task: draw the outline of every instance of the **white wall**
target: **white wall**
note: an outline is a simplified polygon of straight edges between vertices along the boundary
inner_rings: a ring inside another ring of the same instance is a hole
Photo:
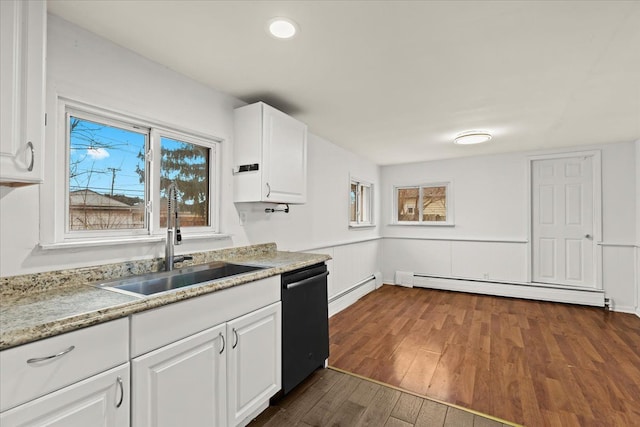
[[[640,140],[635,140],[635,168],[636,175],[635,184],[636,206],[636,259],[636,314],[640,317]]]
[[[434,276],[520,284],[531,282],[527,248],[528,234],[528,156],[535,153],[515,153],[382,167],[382,189],[384,252],[383,265],[384,282],[393,283],[396,269]],[[603,243],[603,287],[607,296],[611,298],[615,309],[633,312],[634,290],[634,238],[636,234],[635,143],[618,143],[591,147],[578,147],[571,151],[600,149],[602,156]],[[445,181],[453,181],[455,227],[425,227],[392,225],[393,186]]]
[[[333,276],[348,280],[360,270],[351,262],[358,252],[358,244],[344,244],[378,237],[378,229],[348,230],[348,197],[350,173],[378,184],[380,168],[321,138],[310,134],[308,150],[308,204],[292,207],[289,214],[264,214],[264,204],[234,205],[232,190],[233,108],[244,103],[239,100],[213,90],[54,16],[49,15],[48,30],[47,99],[46,158],[45,181],[44,185],[19,188],[0,187],[0,253],[0,276],[6,276],[163,256],[163,243],[148,243],[74,249],[54,249],[44,250],[40,248],[40,224],[47,225],[60,214],[52,209],[52,194],[66,183],[56,181],[54,169],[62,166],[51,160],[62,154],[64,159],[64,141],[57,139],[57,95],[157,122],[223,139],[222,148],[222,182],[220,223],[222,232],[230,236],[221,240],[202,239],[190,240],[186,235],[183,245],[176,250],[180,253],[274,241],[284,250],[302,250],[321,247],[335,255]],[[378,251],[367,251],[361,255],[370,263],[377,261]],[[244,226],[240,225],[238,210],[248,210],[248,218]],[[333,250],[332,245],[339,244],[342,249]],[[349,283],[334,283],[339,288]]]

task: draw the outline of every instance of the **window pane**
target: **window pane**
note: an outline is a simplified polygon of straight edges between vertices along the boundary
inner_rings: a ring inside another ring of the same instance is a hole
[[[446,186],[439,186],[435,187],[426,187],[422,188],[423,202],[423,206],[422,221],[431,221],[435,222],[446,221]]]
[[[160,227],[167,227],[167,189],[170,182],[174,181],[177,185],[179,218],[181,227],[200,226],[209,226],[209,168],[210,148],[169,138],[161,137],[161,169],[160,174],[161,196]]]
[[[359,221],[363,223],[371,223],[371,214],[370,210],[371,206],[370,200],[370,190],[371,190],[369,186],[360,185],[360,216]]]
[[[402,188],[397,190],[397,199],[398,221],[418,221],[419,217],[418,207],[419,199],[419,188]]]
[[[356,183],[351,183],[350,190],[350,222],[356,222],[356,213],[357,185]]]
[[[144,157],[147,135],[132,131],[71,116],[68,125],[70,145],[69,160],[69,230],[145,229],[145,162]]]

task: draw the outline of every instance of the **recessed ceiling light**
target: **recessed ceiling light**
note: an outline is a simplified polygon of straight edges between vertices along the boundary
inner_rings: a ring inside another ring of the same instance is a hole
[[[293,37],[297,32],[298,27],[293,21],[287,18],[277,17],[279,18],[274,18],[269,21],[268,26],[269,33],[273,36],[280,39],[288,39]]]
[[[492,138],[491,134],[485,131],[470,131],[458,134],[454,140],[454,144],[467,145],[483,143],[488,141]]]

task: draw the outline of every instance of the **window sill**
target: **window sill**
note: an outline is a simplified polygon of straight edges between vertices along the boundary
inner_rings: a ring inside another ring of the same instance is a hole
[[[426,222],[428,223],[422,222],[399,222],[395,223],[391,223],[387,225],[392,226],[405,226],[416,227],[414,226],[423,227],[455,227],[455,223],[436,223]]]
[[[162,235],[155,236],[131,237],[122,238],[104,239],[80,240],[70,240],[61,242],[49,243],[40,243],[39,247],[44,250],[71,249],[78,248],[99,247],[119,245],[144,244],[164,242],[166,236]],[[202,234],[183,234],[183,242],[187,242],[190,240],[199,240],[203,239],[220,240],[229,239],[232,235],[219,233],[213,234],[200,233]]]
[[[374,228],[377,226],[374,224],[349,224],[349,228],[352,229],[367,229]]]

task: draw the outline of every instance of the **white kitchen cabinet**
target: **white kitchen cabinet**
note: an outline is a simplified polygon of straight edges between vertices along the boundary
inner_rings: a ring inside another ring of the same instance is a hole
[[[81,427],[93,426],[116,427],[124,427],[129,426],[130,411],[129,388],[129,362],[118,367],[94,376],[4,412],[0,414],[0,423],[3,427],[26,426],[38,426]]]
[[[0,369],[1,373],[0,390],[0,423],[1,427],[20,426],[91,426],[96,425],[125,427],[129,425],[129,332],[129,322],[127,317],[4,350],[0,354]]]
[[[264,202],[301,204],[306,202],[307,170],[307,125],[268,105],[259,102],[235,109],[234,172],[235,202]]]
[[[226,422],[226,353],[225,324],[206,330],[132,360],[133,391],[132,396],[133,425],[140,427],[168,427],[182,425],[197,427],[223,426]]]
[[[123,364],[129,362],[129,322],[127,317],[104,323],[4,350],[0,352],[0,411],[5,411]]]
[[[46,42],[46,2],[42,0],[23,1],[19,0],[1,0],[0,5],[0,93],[0,185],[15,186],[42,182],[45,116],[45,64]]]
[[[132,420],[134,427],[183,425],[196,426],[235,426],[247,423],[268,405],[270,399],[281,387],[281,347],[280,276],[274,276],[132,315],[131,320],[132,384]]]
[[[281,302],[271,305],[243,316],[227,323],[227,336],[229,341],[228,360],[228,426],[246,425],[251,419],[268,406],[269,398],[281,389]]]

